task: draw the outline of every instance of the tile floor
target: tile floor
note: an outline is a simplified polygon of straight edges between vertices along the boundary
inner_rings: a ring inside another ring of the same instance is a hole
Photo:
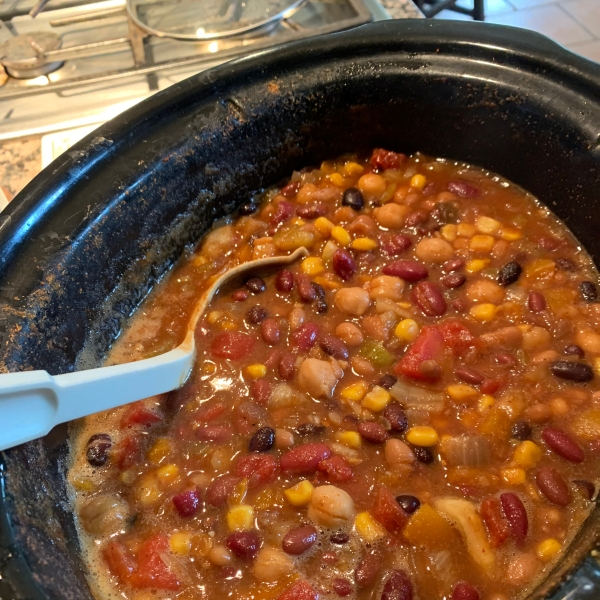
[[[600,0],[485,0],[486,8],[486,21],[488,22],[531,29],[543,34],[575,52],[600,63]],[[444,18],[469,20],[471,18],[445,9],[435,18]],[[459,0],[459,4],[472,8],[472,0]]]

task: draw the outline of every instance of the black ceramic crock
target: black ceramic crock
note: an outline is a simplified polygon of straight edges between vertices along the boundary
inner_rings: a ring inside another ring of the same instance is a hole
[[[481,165],[509,178],[540,198],[565,221],[598,262],[600,249],[600,67],[573,55],[536,33],[483,24],[421,21],[394,21],[368,25],[353,31],[297,43],[239,60],[192,77],[147,100],[98,129],[50,165],[22,191],[0,216],[0,360],[2,370],[47,369],[52,375],[76,370],[85,347],[88,365],[97,365],[135,308],[190,243],[195,243],[215,219],[233,211],[240,203],[298,168],[350,151],[361,151],[377,146],[405,152],[419,151]],[[1,454],[0,595],[2,599],[90,599],[65,488],[66,427],[44,438]],[[597,509],[555,572],[530,598],[543,599],[581,562],[598,538],[600,516]]]

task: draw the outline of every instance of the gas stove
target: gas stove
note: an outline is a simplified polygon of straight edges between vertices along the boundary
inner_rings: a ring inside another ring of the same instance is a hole
[[[267,4],[285,6],[285,10],[245,21],[241,27],[218,31],[187,24],[191,0],[106,0],[99,2],[84,0],[53,0],[34,18],[28,13],[36,11],[35,0],[0,0],[0,140],[98,125],[150,95],[200,71],[234,58],[290,41],[352,28],[371,21],[390,17],[377,0],[287,0],[262,0]],[[248,12],[256,0],[221,0],[222,22],[226,23],[235,18],[230,11]],[[174,13],[180,15],[176,24],[168,22]],[[215,4],[218,0],[200,0]]]

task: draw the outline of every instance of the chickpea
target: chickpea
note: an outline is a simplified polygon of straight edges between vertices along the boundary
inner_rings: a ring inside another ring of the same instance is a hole
[[[415,253],[417,257],[424,262],[428,262],[438,264],[444,263],[451,259],[454,255],[454,249],[451,244],[444,240],[439,238],[432,237],[423,239],[418,243],[415,249]]]
[[[86,502],[83,506],[80,512],[80,516],[83,526],[88,533],[96,535],[103,535],[120,530],[129,514],[129,507],[127,503],[123,498],[116,494],[103,494],[94,497]]]
[[[542,327],[533,327],[532,329],[523,333],[523,339],[522,346],[525,351],[540,350],[551,342],[551,336],[548,330]]]
[[[371,362],[364,358],[359,356],[354,356],[351,360],[351,364],[354,371],[357,375],[361,375],[365,376],[372,375],[375,371],[375,369]]]
[[[284,429],[278,428],[275,431],[275,444],[277,448],[282,449],[288,448],[294,445],[294,441],[295,441],[293,433]]]
[[[320,525],[327,527],[339,527],[354,517],[355,510],[354,503],[350,495],[343,490],[332,485],[324,485],[316,488],[312,495],[307,514],[310,519]]]
[[[301,187],[297,193],[296,198],[297,202],[301,204],[307,203],[312,201],[317,191],[317,186],[311,183],[307,183]]]
[[[231,553],[225,546],[221,545],[217,545],[210,549],[208,556],[209,561],[214,564],[218,566],[226,566],[232,561],[233,557]]]
[[[378,315],[373,316],[368,316],[363,318],[362,325],[367,337],[371,338],[375,340],[384,342],[388,339],[390,331],[390,326]]]
[[[326,397],[331,398],[338,381],[340,368],[335,371],[333,366],[329,361],[325,361],[314,358],[308,358],[301,363],[298,375],[298,386],[304,392],[316,398]]]
[[[409,187],[407,186],[399,186],[394,193],[393,198],[394,203],[403,204],[405,200],[409,193]]]
[[[537,364],[543,363],[541,364],[549,363],[555,361],[559,359],[559,354],[554,350],[547,350],[539,353],[532,357],[532,363]]]
[[[360,329],[354,323],[348,322],[342,322],[336,327],[335,332],[336,336],[340,338],[347,346],[359,346],[364,341],[364,337]]]
[[[581,347],[586,352],[593,354],[600,354],[600,335],[590,329],[583,329],[576,332],[575,343]]]
[[[288,321],[290,326],[290,330],[293,331],[297,330],[305,321],[306,315],[305,311],[301,308],[296,307],[291,310],[288,316]]]
[[[552,411],[555,416],[559,416],[567,414],[569,412],[570,408],[568,404],[565,399],[558,397],[550,401],[550,407]]]
[[[399,229],[403,227],[410,210],[407,206],[392,203],[373,209],[373,215],[380,226],[391,229]]]
[[[275,582],[291,574],[294,570],[294,565],[290,558],[280,549],[272,547],[264,547],[258,554],[255,560],[254,567],[254,575],[259,581],[266,582]]]
[[[403,472],[407,470],[415,463],[416,458],[410,447],[402,441],[398,439],[393,438],[388,440],[385,445],[385,457],[388,464],[392,470]]]
[[[383,195],[387,188],[387,181],[380,175],[371,173],[361,176],[357,183],[357,187],[364,195],[368,199],[377,199]]]
[[[342,207],[337,209],[334,214],[331,220],[336,224],[340,225],[344,225],[350,222],[354,217],[356,213],[353,209],[347,206]]]
[[[503,288],[498,283],[485,279],[479,279],[469,284],[466,289],[466,297],[473,302],[482,302],[486,303],[499,304],[503,301],[505,292]]]
[[[533,554],[523,553],[514,558],[508,565],[506,576],[510,584],[517,585],[530,582],[539,568],[539,562]]]
[[[373,300],[380,298],[386,298],[398,303],[402,298],[402,291],[405,284],[403,280],[399,278],[386,275],[382,275],[375,278],[369,283],[370,295]]]
[[[347,288],[342,288],[337,291],[334,297],[334,302],[337,308],[343,312],[357,316],[363,315],[369,307],[371,301],[368,293],[365,289],[358,287],[351,287]]]
[[[532,421],[535,423],[542,423],[548,421],[551,417],[552,413],[550,407],[546,404],[538,403],[533,405],[526,409],[525,414],[528,420]]]

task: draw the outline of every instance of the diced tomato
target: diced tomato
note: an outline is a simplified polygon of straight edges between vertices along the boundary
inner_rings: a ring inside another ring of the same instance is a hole
[[[204,404],[194,413],[194,420],[198,422],[206,423],[214,420],[221,416],[226,410],[226,405],[222,402],[218,402],[214,403],[210,403]]]
[[[137,401],[128,406],[122,417],[120,424],[121,428],[127,428],[136,425],[149,426],[162,420],[162,417],[145,406],[144,401]]]
[[[141,459],[141,445],[139,437],[133,435],[129,435],[122,440],[119,445],[116,454],[116,462],[120,470],[125,470]]]
[[[502,512],[499,500],[494,497],[490,497],[483,500],[480,510],[481,516],[488,530],[491,545],[495,548],[499,547],[511,536],[511,531],[508,523],[505,519]]]
[[[252,350],[254,346],[254,340],[248,335],[244,333],[231,331],[226,331],[217,335],[214,339],[211,345],[211,352],[214,356],[234,360],[239,360],[247,356]]]
[[[268,483],[274,479],[277,473],[279,465],[277,461],[273,456],[266,454],[259,455],[254,453],[253,455],[242,456],[237,462],[234,470],[236,475],[247,478],[249,487],[254,488],[262,484]]]
[[[399,533],[404,527],[409,519],[408,515],[399,505],[395,498],[389,490],[382,485],[378,490],[373,507],[371,511],[372,516],[383,525],[388,532],[393,533]]]
[[[142,545],[138,557],[138,569],[130,576],[130,583],[133,587],[140,588],[156,588],[172,590],[178,590],[180,583],[176,575],[164,561],[161,555],[169,553],[169,541],[166,535],[159,534],[151,537]]]
[[[319,471],[325,473],[330,482],[341,482],[350,480],[353,476],[353,472],[351,468],[345,460],[345,459],[340,456],[334,456],[330,458],[319,462],[318,467]]]
[[[260,404],[266,404],[270,396],[271,392],[271,386],[270,382],[264,379],[257,379],[251,383],[250,388],[250,394],[253,399]]]
[[[442,335],[446,344],[452,351],[455,356],[459,356],[475,344],[475,338],[465,324],[458,319],[451,318],[438,325],[437,327]]]
[[[382,149],[375,149],[372,154],[370,161],[373,168],[377,170],[393,169],[397,169],[401,167],[406,163],[407,159],[406,155],[393,152]]]
[[[297,580],[280,595],[276,600],[318,600],[318,594],[310,584],[304,580]]]
[[[103,552],[103,556],[112,574],[119,578],[123,583],[127,583],[134,572],[136,568],[135,562],[121,543],[113,539],[108,543]]]
[[[442,333],[435,327],[424,327],[401,359],[396,365],[394,369],[396,373],[414,379],[424,381],[436,381],[441,376],[441,369],[447,359],[447,349]],[[440,368],[439,373],[434,369],[424,367],[430,367],[437,364]],[[423,365],[427,360],[429,364]]]
[[[316,442],[299,445],[286,452],[281,458],[281,469],[285,471],[297,474],[306,473],[313,473],[319,469],[319,463],[331,457],[331,451],[328,445]]]
[[[194,488],[177,494],[173,498],[173,503],[180,516],[185,518],[193,516],[200,507],[201,495],[201,490],[197,488]]]

